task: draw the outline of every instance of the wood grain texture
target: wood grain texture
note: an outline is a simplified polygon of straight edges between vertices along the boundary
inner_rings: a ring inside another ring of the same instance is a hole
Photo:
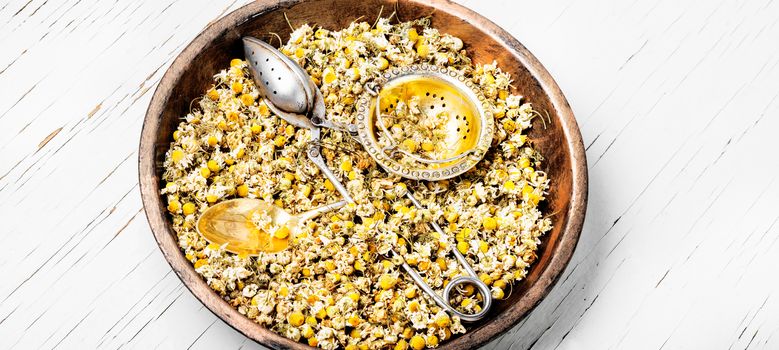
[[[537,56],[565,92],[580,125],[589,160],[590,188],[588,217],[576,252],[556,287],[527,318],[485,349],[774,349],[779,347],[779,283],[775,277],[779,264],[779,180],[778,138],[779,122],[779,3],[768,1],[714,0],[472,1],[460,2],[507,29]],[[258,349],[262,348],[219,320],[185,289],[163,258],[144,219],[137,181],[137,143],[145,110],[161,77],[172,61],[206,25],[247,1],[174,1],[14,0],[0,4],[0,216],[5,224],[0,231],[0,349],[61,348]],[[60,131],[38,150],[38,145],[61,126]]]

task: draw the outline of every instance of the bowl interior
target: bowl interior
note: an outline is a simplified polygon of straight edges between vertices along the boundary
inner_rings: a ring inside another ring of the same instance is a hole
[[[189,111],[191,101],[205,92],[212,85],[212,76],[229,65],[230,58],[243,57],[241,37],[247,35],[258,37],[278,46],[276,34],[286,41],[289,37],[290,25],[297,26],[306,23],[336,30],[347,26],[356,19],[375,21],[381,7],[384,17],[395,11],[400,21],[429,16],[433,27],[462,39],[471,58],[477,63],[495,62],[513,77],[513,93],[521,94],[541,113],[550,117],[545,126],[537,119],[528,137],[545,158],[542,169],[550,175],[551,189],[541,210],[553,219],[554,229],[544,236],[538,252],[538,259],[532,266],[526,279],[515,285],[509,299],[497,302],[489,316],[466,334],[443,343],[441,348],[452,349],[470,348],[487,341],[517,322],[544,297],[568,261],[581,229],[586,198],[586,169],[581,139],[570,108],[551,77],[529,52],[505,32],[476,13],[446,1],[419,2],[415,1],[351,0],[311,0],[307,1],[259,1],[243,7],[213,23],[190,44],[176,60],[161,81],[147,113],[141,142],[140,161],[141,190],[149,221],[165,256],[185,283],[214,313],[248,336],[271,347],[307,347],[276,335],[243,317],[212,292],[184,258],[178,247],[159,192],[162,160],[181,117]]]

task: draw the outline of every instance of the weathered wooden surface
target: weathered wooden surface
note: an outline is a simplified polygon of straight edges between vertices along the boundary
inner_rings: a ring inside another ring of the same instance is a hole
[[[542,61],[563,89],[578,118],[589,156],[590,200],[586,224],[571,264],[551,294],[526,320],[487,347],[497,349],[576,349],[581,348],[648,349],[773,349],[779,347],[779,308],[777,271],[779,267],[779,181],[779,137],[779,68],[779,3],[768,1],[473,1],[461,1],[511,32]],[[0,348],[259,348],[204,309],[175,277],[156,246],[142,212],[137,183],[137,143],[142,119],[152,91],[173,58],[207,24],[245,1],[165,1],[23,0],[0,3],[0,219]]]

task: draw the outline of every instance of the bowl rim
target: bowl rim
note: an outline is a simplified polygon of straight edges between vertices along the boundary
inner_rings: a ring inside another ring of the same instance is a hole
[[[183,283],[207,309],[233,328],[262,345],[277,349],[302,348],[314,349],[307,345],[281,336],[245,317],[216,294],[194,269],[179,248],[167,216],[158,203],[161,199],[156,181],[155,160],[155,143],[165,105],[179,79],[190,61],[209,44],[227,31],[260,14],[295,5],[308,0],[259,0],[243,6],[212,22],[191,41],[174,60],[163,76],[156,88],[145,115],[140,140],[138,161],[139,171],[139,184],[144,211],[155,239],[165,259]],[[447,0],[406,0],[443,11],[472,23],[477,23],[481,30],[507,49],[512,51],[512,55],[535,78],[559,116],[558,121],[566,138],[571,165],[571,188],[568,217],[560,234],[560,240],[551,253],[549,264],[540,273],[538,280],[526,289],[524,302],[517,302],[504,309],[499,316],[511,322],[488,322],[480,325],[478,329],[442,343],[441,347],[449,349],[470,349],[484,344],[509,330],[532,311],[551,290],[571,259],[582,229],[586,212],[588,189],[587,161],[582,138],[572,110],[558,85],[538,60],[513,36],[488,19],[465,7]]]

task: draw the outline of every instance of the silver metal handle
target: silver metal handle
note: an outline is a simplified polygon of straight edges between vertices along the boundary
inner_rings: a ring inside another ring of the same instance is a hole
[[[484,282],[480,280],[473,269],[468,263],[464,256],[457,249],[451,250],[461,266],[467,272],[468,276],[458,276],[448,283],[443,292],[443,297],[438,295],[424,280],[419,273],[404,261],[401,265],[419,287],[427,294],[441,307],[450,313],[459,317],[462,321],[469,322],[474,322],[480,320],[486,316],[492,306],[493,300],[490,289]],[[450,297],[452,289],[463,284],[471,284],[476,286],[482,296],[483,302],[482,310],[474,314],[465,314],[455,309],[450,302]],[[406,195],[417,208],[422,208],[421,204],[413,195],[409,189]],[[446,235],[436,222],[430,222],[431,226],[441,235]],[[398,255],[394,250],[393,254]]]
[[[348,203],[345,199],[337,202],[325,205],[308,211],[300,214],[296,215],[296,220],[299,222],[305,222],[318,216],[331,211],[339,209],[344,206]]]
[[[348,191],[327,165],[321,153],[321,149],[318,143],[321,131],[318,127],[310,128],[312,135],[312,143],[310,143],[306,153],[311,161],[316,165],[327,179],[333,184],[335,188],[344,198],[349,203],[354,203],[353,199],[350,195]]]
[[[354,138],[358,133],[356,125],[335,122],[319,117],[315,116],[311,118],[311,122],[316,126],[339,131],[344,132],[348,134]]]

